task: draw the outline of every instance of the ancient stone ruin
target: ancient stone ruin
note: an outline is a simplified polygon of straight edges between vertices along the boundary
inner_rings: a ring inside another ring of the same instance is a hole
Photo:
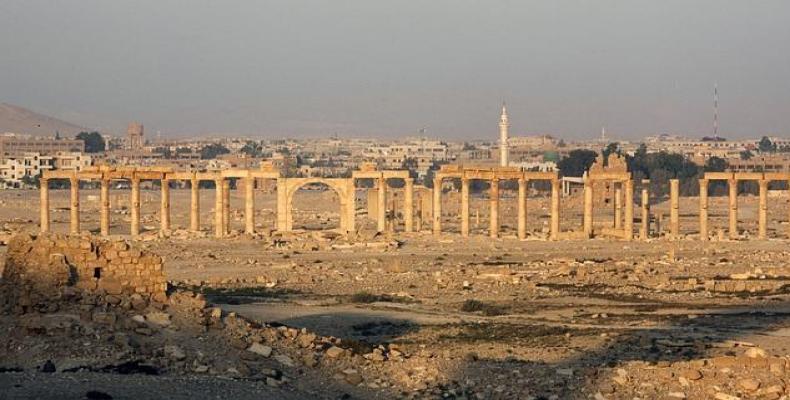
[[[123,241],[105,241],[87,236],[67,236],[51,234],[41,234],[36,237],[22,234],[16,236],[9,242],[5,268],[2,277],[4,306],[16,313],[23,313],[33,310],[45,311],[50,307],[56,307],[56,300],[74,293],[93,294],[99,293],[114,297],[120,302],[120,295],[134,295],[144,301],[153,300],[161,302],[165,300],[166,282],[162,267],[162,260],[159,256],[133,248]]]

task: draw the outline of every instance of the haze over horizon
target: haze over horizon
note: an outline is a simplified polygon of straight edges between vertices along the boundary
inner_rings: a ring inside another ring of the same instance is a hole
[[[676,133],[696,137],[712,134],[713,83],[719,86],[720,135],[731,138],[790,134],[790,52],[786,51],[790,33],[790,1],[710,1],[465,1],[397,2],[341,1],[283,2],[261,1],[214,2],[202,0],[74,1],[12,0],[0,4],[0,100],[94,129],[122,135],[128,121],[142,121],[150,138],[160,131],[163,137],[222,133],[267,137],[367,136],[390,137],[412,135],[427,126],[427,135],[447,139],[496,139],[500,102],[507,101],[513,135],[550,133],[569,140],[597,137],[603,125],[614,139],[635,139],[655,133]]]

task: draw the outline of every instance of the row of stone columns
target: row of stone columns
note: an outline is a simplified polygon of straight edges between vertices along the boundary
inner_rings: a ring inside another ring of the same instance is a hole
[[[217,237],[225,236],[229,231],[230,214],[229,200],[230,196],[229,180],[215,180],[216,188],[215,221],[215,233]],[[130,181],[131,186],[130,223],[130,235],[137,236],[140,232],[140,178],[133,177]],[[109,235],[110,221],[110,180],[102,179],[100,183],[100,235],[105,236]],[[70,233],[75,234],[80,232],[80,222],[79,215],[80,211],[79,178],[70,178]],[[167,232],[171,227],[171,209],[169,179],[161,180],[160,229]],[[245,179],[245,232],[254,234],[254,179]],[[49,184],[48,179],[41,179],[40,190],[40,211],[41,231],[48,232],[50,228]],[[191,179],[191,190],[190,231],[200,231],[200,220],[199,179]]]
[[[729,238],[733,240],[738,238],[739,234],[737,226],[738,216],[737,187],[738,183],[737,179],[727,179],[728,189],[728,228]],[[708,193],[709,179],[699,179],[699,227],[701,240],[708,240],[709,236],[708,223]],[[759,192],[758,215],[758,239],[767,239],[767,206],[768,180],[763,179],[758,181]],[[677,237],[677,232],[673,233]]]
[[[389,190],[386,177],[376,178],[376,187],[374,191],[368,191],[368,212],[371,217],[375,214],[377,231],[382,232],[387,228],[387,210],[386,203]],[[403,196],[403,210],[404,232],[412,232],[414,229],[414,184],[412,180],[404,179]],[[394,210],[395,206],[393,202],[390,208]]]
[[[215,212],[215,235],[220,238],[230,232],[230,182],[226,179],[218,179],[214,182],[216,187]],[[633,181],[627,180],[615,192],[615,229],[621,226],[622,190],[625,198],[624,222],[625,239],[633,238]],[[679,209],[679,179],[670,179],[670,238],[680,238]],[[245,197],[245,233],[255,233],[254,178],[245,178],[243,182]],[[103,236],[109,235],[110,217],[110,180],[102,180],[100,192],[100,231]],[[700,179],[699,213],[700,237],[703,241],[708,239],[708,179]],[[131,179],[131,234],[135,236],[140,234],[140,179],[135,177]],[[767,239],[767,202],[768,180],[759,180],[758,238]],[[70,233],[80,233],[79,209],[79,179],[74,177],[70,179]],[[737,191],[737,180],[731,178],[728,182],[729,196],[729,238],[738,239],[737,222],[738,214]],[[527,179],[518,179],[518,238],[526,238],[527,207],[526,203]],[[490,187],[490,237],[497,237],[499,232],[499,186],[496,178]],[[589,236],[593,234],[593,187],[591,182],[585,181],[584,192],[584,233]],[[199,179],[193,178],[191,184],[190,230],[200,231]],[[559,236],[560,205],[558,181],[552,181],[551,214],[551,238],[556,240]],[[649,180],[642,181],[640,239],[649,237]],[[163,231],[169,230],[171,225],[169,180],[164,179],[161,186],[161,207],[160,226]],[[469,236],[469,179],[462,179],[461,196],[461,235]],[[40,196],[41,206],[40,215],[42,232],[50,231],[48,179],[42,178]],[[437,234],[441,233],[441,182],[438,178],[434,181],[433,200],[433,231]],[[407,180],[404,201],[405,230],[410,233],[414,228],[413,211],[413,183]],[[386,181],[382,177],[378,183],[378,227],[383,230],[385,221]]]
[[[634,195],[634,188],[632,180],[628,179],[619,183],[621,186],[614,187],[614,199],[613,203],[614,209],[614,229],[623,232],[623,238],[627,240],[633,239]],[[584,200],[583,215],[583,234],[588,238],[594,236],[594,181],[585,176],[583,191]],[[644,198],[646,198],[646,186],[643,186],[643,208],[647,206],[644,202]],[[644,237],[647,237],[647,227],[643,227],[639,229],[645,230]],[[644,216],[646,210],[643,210],[643,224],[647,221]],[[617,185],[617,182],[612,182],[613,185]],[[623,205],[623,196],[624,194],[625,200]]]
[[[499,185],[499,179],[492,179],[490,186],[489,203],[490,211],[489,235],[493,238],[498,237],[500,228],[499,207],[500,194]],[[518,179],[517,215],[517,234],[519,239],[526,239],[527,201],[527,179]],[[470,228],[469,199],[470,178],[461,178],[461,236],[469,237]],[[435,179],[433,193],[433,234],[441,234],[442,227],[441,216],[442,209],[441,204],[442,179]],[[559,231],[559,181],[552,181],[551,214],[550,230],[552,239],[557,240]]]

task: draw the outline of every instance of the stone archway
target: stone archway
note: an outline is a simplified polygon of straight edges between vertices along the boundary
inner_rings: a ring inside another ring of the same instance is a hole
[[[310,184],[322,184],[333,190],[338,196],[340,203],[340,231],[347,232],[354,230],[354,219],[355,209],[353,180],[342,178],[280,178],[278,181],[278,208],[283,212],[278,212],[278,229],[284,231],[289,231],[293,230],[293,199],[296,192],[301,188]]]

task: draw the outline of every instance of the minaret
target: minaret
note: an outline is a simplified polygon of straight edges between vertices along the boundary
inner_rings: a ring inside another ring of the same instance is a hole
[[[506,107],[504,101],[503,103],[501,117],[499,125],[500,131],[500,166],[506,167],[509,163],[508,159],[509,157],[508,139],[509,137],[508,133],[509,125],[507,112]]]

